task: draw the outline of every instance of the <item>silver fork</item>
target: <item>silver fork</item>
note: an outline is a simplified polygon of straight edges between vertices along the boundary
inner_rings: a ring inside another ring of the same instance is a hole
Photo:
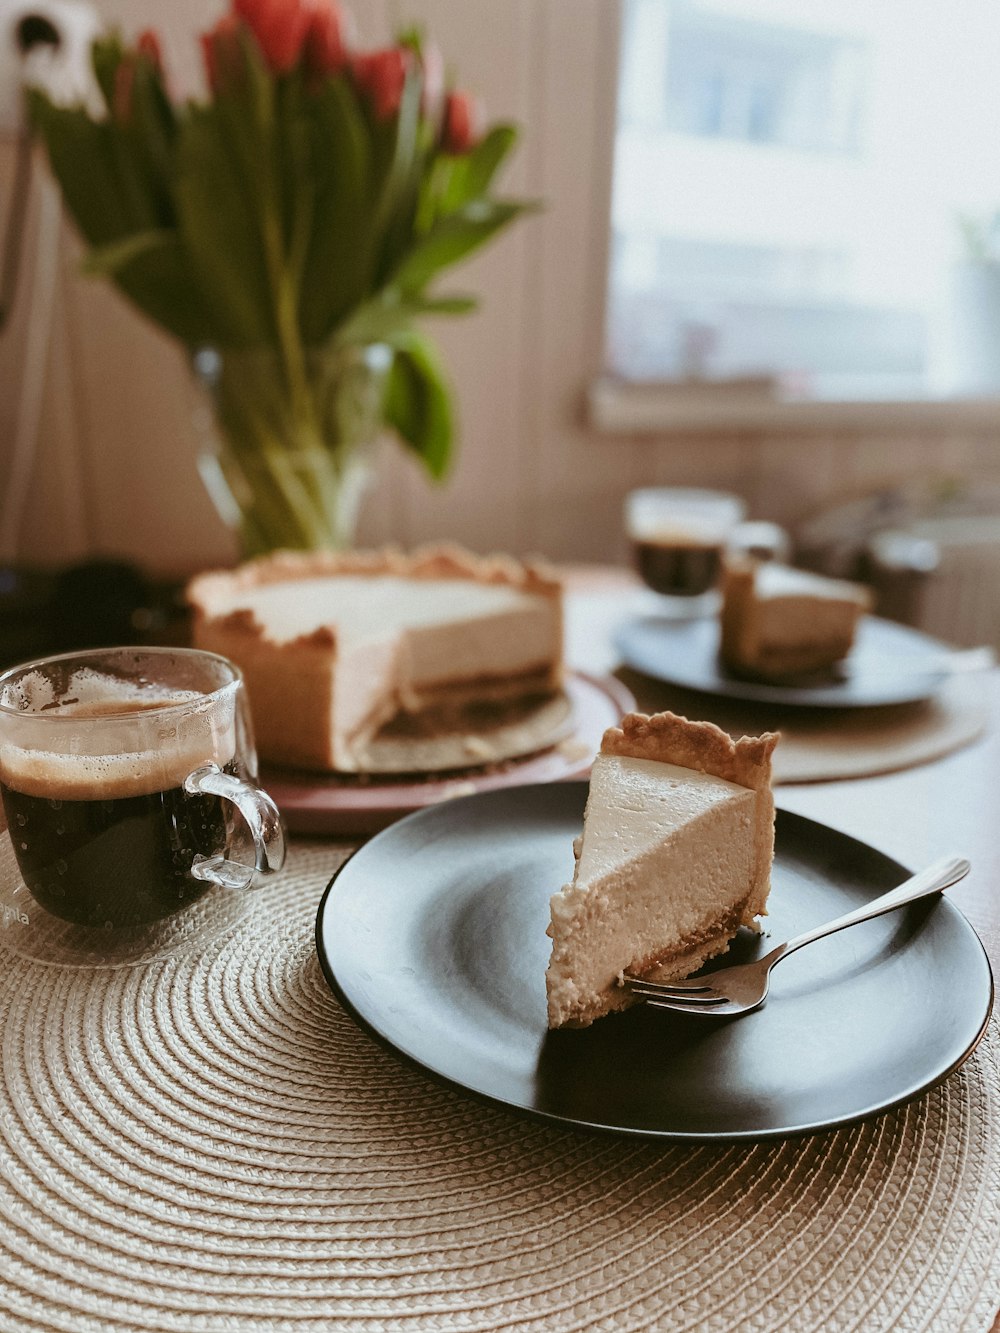
[[[669,983],[660,983],[625,974],[624,981],[632,993],[654,1007],[674,1010],[704,1017],[733,1017],[761,1007],[767,997],[771,970],[779,962],[797,949],[833,933],[892,911],[912,902],[937,894],[964,877],[970,869],[970,861],[960,856],[940,860],[873,901],[826,924],[778,945],[768,953],[755,961],[719,969],[711,973]]]

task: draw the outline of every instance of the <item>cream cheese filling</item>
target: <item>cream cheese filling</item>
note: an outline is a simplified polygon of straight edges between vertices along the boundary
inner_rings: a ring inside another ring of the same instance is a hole
[[[553,948],[548,979],[550,1008],[560,1020],[587,1012],[617,987],[622,972],[680,950],[693,938],[718,923],[728,909],[743,905],[753,888],[755,792],[714,776],[668,764],[604,754],[595,761],[580,853],[573,882],[551,899]]]
[[[547,599],[502,585],[486,586],[467,579],[422,580],[396,577],[339,575],[335,578],[302,579],[261,586],[241,593],[231,609],[249,608],[271,642],[285,644],[328,625],[336,630],[339,658],[380,661],[387,655],[394,658],[397,677],[404,691],[448,680],[508,675],[550,662],[559,655],[556,624]],[[398,646],[387,654],[370,650],[391,644]]]
[[[637,856],[658,847],[668,835],[682,828],[710,807],[754,795],[748,789],[713,775],[676,765],[632,757],[599,754],[592,771],[583,840],[575,880],[581,884],[599,878],[613,870],[634,862]]]

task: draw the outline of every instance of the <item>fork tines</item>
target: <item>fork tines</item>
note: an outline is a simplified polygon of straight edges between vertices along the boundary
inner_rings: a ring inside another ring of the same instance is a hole
[[[726,1002],[726,997],[721,995],[710,986],[705,979],[694,979],[669,983],[656,982],[642,978],[632,977],[626,974],[623,980],[632,993],[648,1000],[680,1000],[693,1004],[716,1004]]]

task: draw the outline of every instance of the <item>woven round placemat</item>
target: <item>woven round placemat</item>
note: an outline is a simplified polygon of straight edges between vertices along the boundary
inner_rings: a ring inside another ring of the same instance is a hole
[[[322,978],[312,938],[319,897],[345,849],[302,842],[278,883],[258,893],[235,931],[202,952],[115,971],[55,969],[9,955],[0,958],[0,1329],[7,1333],[179,1330],[194,1333],[319,1330],[705,1330],[988,1330],[1000,1299],[1000,1068],[990,1036],[958,1073],[916,1103],[850,1129],[782,1144],[724,1147],[665,1146],[548,1127],[475,1101],[427,1079],[378,1046],[340,1010]]]
[[[735,736],[778,729],[783,739],[774,754],[774,785],[862,778],[896,772],[929,763],[973,743],[986,731],[990,716],[981,681],[971,676],[948,680],[933,698],[916,703],[875,708],[830,710],[776,708],[704,695],[661,684],[622,667],[614,674],[634,693],[641,711],[671,710],[695,719],[712,721]]]

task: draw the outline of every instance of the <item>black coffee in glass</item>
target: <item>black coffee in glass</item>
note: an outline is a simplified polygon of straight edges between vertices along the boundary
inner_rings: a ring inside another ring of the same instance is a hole
[[[103,928],[141,926],[167,917],[201,897],[211,885],[190,873],[196,858],[215,856],[225,848],[227,836],[226,807],[219,795],[186,792],[181,784],[162,787],[163,761],[158,751],[101,757],[82,754],[37,754],[19,763],[15,752],[9,752],[0,789],[12,845],[25,882],[34,899],[55,916],[78,925]],[[166,707],[177,701],[162,696],[141,702],[106,699],[72,707],[72,718],[83,723]],[[232,761],[224,771],[236,772]]]
[[[27,794],[0,782],[0,792],[14,848],[24,880],[34,899],[50,913],[75,924],[96,927],[139,926],[164,918],[200,898],[211,886],[190,874],[194,857],[218,855],[227,843],[224,802],[215,795],[186,793],[182,787],[127,796],[68,797],[56,784],[45,794]]]
[[[679,533],[633,541],[634,557],[637,569],[646,585],[658,593],[671,596],[691,597],[700,596],[715,587],[720,575],[723,550],[721,540],[704,541]]]
[[[710,594],[719,582],[724,555],[730,536],[745,514],[745,503],[736,495],[710,489],[666,486],[643,488],[627,493],[624,509],[625,530],[631,544],[636,567],[646,585],[666,598],[691,599],[692,604]]]
[[[286,851],[280,811],[256,782],[257,766],[245,689],[239,670],[226,658],[192,648],[124,646],[52,656],[0,672],[0,796],[7,825],[0,865],[0,941],[14,953],[50,964],[121,967],[165,956],[196,939],[204,941],[229,928],[239,913],[244,892],[281,868]],[[8,838],[17,871],[6,856]]]

